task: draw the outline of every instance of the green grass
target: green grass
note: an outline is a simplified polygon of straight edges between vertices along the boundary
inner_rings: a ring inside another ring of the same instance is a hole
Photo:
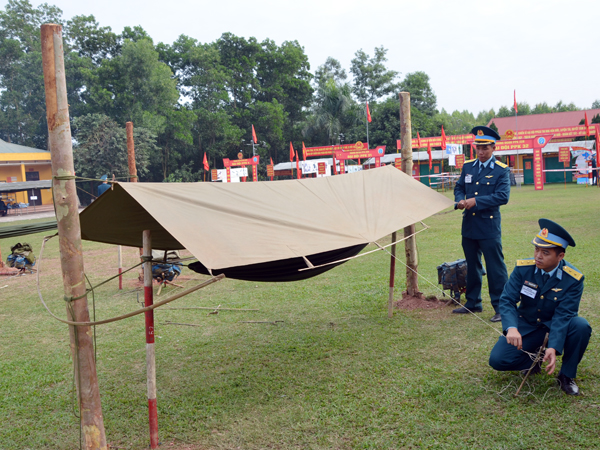
[[[205,310],[158,310],[155,317],[160,448],[229,449],[387,449],[391,448],[474,449],[579,449],[600,448],[599,358],[597,333],[593,337],[577,374],[582,397],[567,397],[557,388],[554,376],[543,375],[532,378],[519,398],[512,397],[522,378],[516,373],[496,373],[487,364],[488,354],[498,337],[500,326],[487,321],[493,313],[486,293],[481,319],[452,315],[450,307],[439,310],[396,311],[392,320],[387,318],[389,254],[377,253],[349,262],[321,276],[303,282],[268,284],[223,280],[168,306],[218,306],[225,308],[258,308],[257,312],[224,311],[212,316]],[[0,301],[0,449],[73,449],[79,447],[78,419],[73,415],[71,363],[68,328],[47,315],[37,297],[34,276],[0,279]],[[596,330],[600,329],[600,278],[597,264],[600,253],[600,189],[571,185],[549,185],[540,193],[529,187],[513,188],[509,204],[502,208],[504,254],[510,271],[516,259],[532,256],[531,240],[541,216],[556,220],[571,232],[578,244],[565,257],[586,275],[586,287],[580,310]],[[146,395],[144,318],[137,317],[97,327],[98,374],[107,439],[113,448],[142,449],[149,445]],[[460,213],[451,210],[427,219],[430,229],[418,235],[420,288],[426,295],[439,295],[436,265],[463,257],[460,245]],[[95,296],[96,317],[101,320],[139,308],[135,272],[126,276],[125,294],[120,295],[115,281],[99,288]],[[41,283],[44,297],[57,316],[65,317],[57,239],[49,243],[42,262]],[[116,248],[84,241],[85,268],[95,284],[116,271]],[[396,298],[404,288],[404,267],[398,264]],[[18,239],[0,240],[4,259]],[[39,250],[42,234],[20,238]],[[128,265],[136,261],[135,248],[126,253]],[[277,325],[240,323],[241,321],[278,321]],[[197,327],[165,325],[167,321],[201,325]]]

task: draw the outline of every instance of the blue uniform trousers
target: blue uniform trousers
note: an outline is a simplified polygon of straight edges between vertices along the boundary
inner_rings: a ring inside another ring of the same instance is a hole
[[[488,282],[490,299],[495,312],[499,312],[499,300],[508,279],[507,271],[502,250],[502,246],[501,237],[489,239],[472,239],[462,236],[462,245],[467,264],[466,299],[465,307],[469,309],[478,308],[482,308],[482,303],[481,292],[483,267],[481,261],[482,253],[485,259]]]
[[[587,320],[581,317],[577,316],[570,320],[567,332],[562,360],[562,366],[559,372],[570,378],[576,378],[578,364],[581,360],[585,352],[590,339],[592,329]],[[495,345],[490,355],[489,361],[489,365],[496,370],[501,371],[517,371],[531,368],[532,360],[527,354],[522,351],[518,350],[515,346],[508,344],[506,338],[502,336]],[[523,345],[523,350],[532,353],[537,353],[539,348],[543,343],[545,335],[549,330],[546,326],[542,326],[522,337]]]

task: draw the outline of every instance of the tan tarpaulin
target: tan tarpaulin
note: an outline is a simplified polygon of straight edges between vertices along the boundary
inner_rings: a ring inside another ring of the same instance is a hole
[[[452,201],[391,166],[341,176],[268,182],[224,183],[117,183],[83,211],[80,216],[83,239],[127,246],[142,247],[142,230],[150,229],[152,233],[152,248],[165,250],[186,248],[208,268],[212,270],[305,256],[374,241],[428,217],[452,205]]]

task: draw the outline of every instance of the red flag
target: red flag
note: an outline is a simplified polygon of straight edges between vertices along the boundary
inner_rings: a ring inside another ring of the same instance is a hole
[[[299,165],[299,159],[297,153],[297,151],[295,156],[296,158],[296,163],[297,179],[300,179],[301,177],[301,173]]]
[[[370,124],[371,121],[371,116],[370,114],[368,102],[367,101],[366,106],[367,119]]]
[[[290,140],[290,162],[294,160],[294,156],[295,154],[292,143]]]
[[[257,138],[253,124],[252,125],[252,135],[253,141],[256,145],[257,141]]]
[[[515,114],[519,113],[518,112],[518,110],[516,98],[516,90],[514,90],[514,106]]]
[[[306,150],[304,142],[302,142],[303,159],[305,162],[306,160]]]
[[[428,142],[427,151],[429,158],[429,169],[431,172],[432,166],[432,159],[431,146],[430,142]]]
[[[206,152],[204,152],[204,156],[203,161],[204,168],[207,172],[209,169],[209,165],[207,159]]]
[[[587,114],[587,110],[585,113],[585,118],[586,134],[586,139],[588,135],[589,137],[589,124]]]
[[[271,156],[270,161],[271,165],[275,165],[273,163],[272,157]]]
[[[419,132],[417,132],[418,140],[418,148],[421,148],[422,147],[421,140]]]
[[[443,125],[442,124],[441,131],[441,148],[442,150],[446,150],[446,137]]]

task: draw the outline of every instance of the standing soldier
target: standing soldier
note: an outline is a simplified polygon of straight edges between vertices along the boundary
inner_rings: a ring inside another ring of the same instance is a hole
[[[476,159],[465,162],[459,179],[454,190],[456,204],[454,208],[464,210],[462,224],[462,246],[467,264],[466,301],[465,306],[452,310],[457,314],[465,314],[471,312],[483,312],[481,294],[483,269],[481,255],[485,258],[490,297],[495,313],[490,320],[494,322],[500,322],[499,300],[508,278],[507,271],[502,250],[500,206],[508,203],[510,192],[509,167],[493,158],[496,140],[501,138],[493,129],[483,126],[477,126],[470,131],[475,135]]]

